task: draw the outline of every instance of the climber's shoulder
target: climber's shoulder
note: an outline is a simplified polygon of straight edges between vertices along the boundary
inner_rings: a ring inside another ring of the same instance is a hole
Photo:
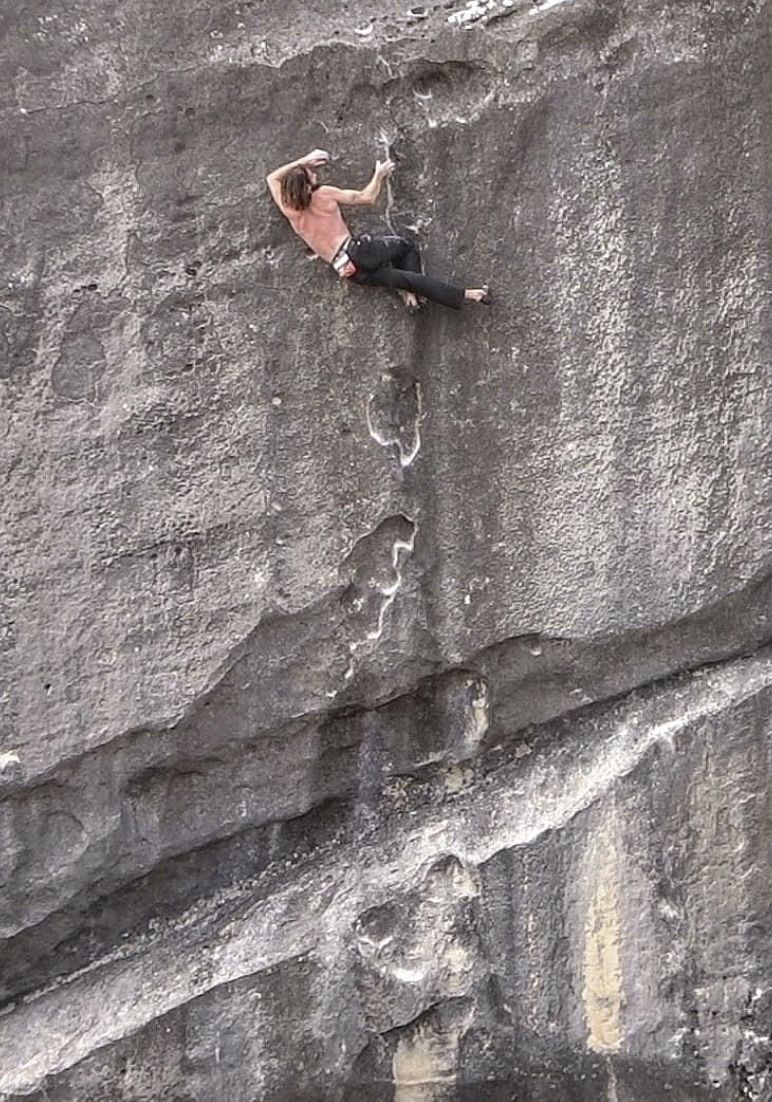
[[[351,189],[343,189],[329,185],[321,185],[314,193],[314,199],[326,207],[332,206],[349,205],[358,205],[363,202],[362,194],[359,190]]]

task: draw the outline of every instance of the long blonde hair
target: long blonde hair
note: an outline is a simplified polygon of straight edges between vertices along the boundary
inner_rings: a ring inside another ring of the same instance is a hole
[[[305,210],[310,204],[314,188],[307,172],[303,166],[296,166],[285,175],[281,182],[281,194],[284,204],[289,208],[300,211]]]

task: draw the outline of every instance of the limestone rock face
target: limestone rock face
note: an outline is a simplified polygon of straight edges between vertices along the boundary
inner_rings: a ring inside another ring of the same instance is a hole
[[[767,0],[455,0],[422,6],[388,0],[235,0],[204,6],[134,0],[6,0],[1,25],[3,158],[0,164],[0,447],[4,487],[0,550],[0,960],[0,1099],[63,1102],[317,1101],[768,1102],[772,1099],[772,494],[771,490],[772,6]],[[318,146],[332,151],[328,182],[359,187],[386,152],[398,161],[384,204],[351,210],[352,229],[396,229],[420,240],[427,270],[466,285],[493,284],[496,308],[426,309],[413,319],[389,293],[340,283],[293,235],[265,189],[265,172]]]

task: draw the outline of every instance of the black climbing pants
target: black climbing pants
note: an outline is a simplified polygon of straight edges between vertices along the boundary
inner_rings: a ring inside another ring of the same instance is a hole
[[[358,271],[352,278],[355,283],[409,291],[451,308],[460,309],[464,301],[464,289],[426,275],[422,274],[420,254],[417,245],[405,238],[394,234],[364,234],[352,239],[347,251]]]

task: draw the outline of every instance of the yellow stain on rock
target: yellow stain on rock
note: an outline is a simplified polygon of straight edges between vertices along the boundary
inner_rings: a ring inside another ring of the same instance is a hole
[[[442,1041],[423,1027],[413,1035],[401,1039],[393,1056],[393,1079],[395,1086],[395,1102],[433,1102],[441,1090],[454,1080],[453,1069],[456,1052],[449,1053]]]
[[[443,1102],[448,1096],[448,1092],[455,1082],[459,1048],[462,1038],[472,1017],[468,1015],[439,1030],[429,1022],[424,1022],[408,1035],[400,1039],[392,1060],[392,1075],[395,1088],[394,1102]]]
[[[584,932],[584,980],[583,997],[588,1033],[588,1047],[599,1054],[618,1052],[621,1045],[621,1013],[623,998],[620,952],[619,889],[619,862],[614,838],[608,828],[596,842],[594,864],[587,869],[590,875],[594,874],[594,886],[587,913]]]

